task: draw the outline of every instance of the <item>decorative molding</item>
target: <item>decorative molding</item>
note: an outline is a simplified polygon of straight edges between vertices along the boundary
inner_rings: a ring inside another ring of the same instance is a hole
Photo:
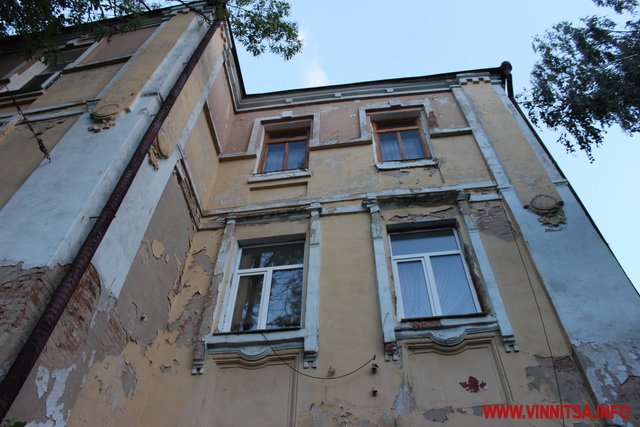
[[[380,170],[394,170],[410,168],[425,167],[437,167],[438,163],[436,159],[430,158],[432,159],[424,159],[405,161],[395,161],[379,162],[375,164],[376,168]]]
[[[204,365],[204,358],[207,354],[212,355],[224,354],[247,361],[256,361],[268,356],[272,349],[302,349],[304,353],[304,368],[317,367],[318,343],[318,330],[320,251],[321,236],[319,217],[323,207],[315,202],[309,207],[286,212],[269,212],[253,213],[249,215],[228,217],[210,287],[208,300],[205,304],[200,335],[204,339],[196,345],[193,373],[200,374]],[[238,245],[236,234],[237,226],[256,223],[268,223],[276,221],[298,220],[302,217],[309,218],[309,228],[307,233],[308,251],[305,273],[305,287],[304,324],[302,328],[283,330],[271,330],[235,333],[223,332],[218,328],[224,321],[224,314],[228,313],[233,302],[228,294],[232,279]]]
[[[418,340],[407,342],[406,346],[406,350],[415,354],[434,353],[442,355],[453,355],[460,354],[466,351],[473,350],[483,349],[487,350],[490,357],[490,362],[495,370],[495,378],[499,381],[500,391],[506,403],[513,402],[513,397],[506,373],[497,347],[495,334],[488,333],[468,337],[457,344],[453,345],[443,345],[433,341]]]
[[[213,327],[212,322],[216,322],[216,316],[223,308],[220,303],[224,298],[225,272],[230,258],[234,258],[230,254],[234,248],[236,240],[235,236],[236,222],[235,218],[228,218],[225,227],[218,255],[208,293],[205,301],[200,328],[199,336],[204,338],[195,344],[192,374],[202,374],[204,369],[205,349],[204,337],[209,335]]]
[[[322,208],[321,204],[315,203],[310,206],[311,214],[309,225],[309,256],[307,274],[307,279],[305,321],[304,358],[304,368],[312,367],[317,368],[318,344],[319,300],[319,282],[321,259],[321,238],[320,215]]]
[[[395,332],[395,312],[393,302],[393,298],[388,277],[387,255],[385,249],[384,239],[385,233],[385,224],[376,199],[368,199],[363,201],[363,205],[369,209],[371,216],[371,228],[373,244],[378,298],[380,309],[380,319],[382,328],[385,354],[385,361],[398,360],[399,356]]]
[[[441,129],[430,129],[430,134],[431,138],[439,138],[456,136],[465,135],[471,135],[473,130],[469,127],[465,127],[463,128]]]
[[[447,185],[404,189],[402,188],[377,191],[379,192],[360,193],[311,199],[276,202],[257,205],[249,205],[242,207],[237,207],[218,209],[211,209],[203,212],[203,216],[214,216],[273,209],[284,208],[291,208],[305,206],[310,206],[311,203],[327,203],[347,201],[391,197],[396,197],[420,195],[428,195],[453,191],[462,191],[486,189],[495,189],[496,184],[492,181],[480,181],[476,182],[456,185]]]
[[[469,124],[477,143],[490,171],[498,185],[499,189],[508,188],[512,187],[510,181],[497,153],[484,129],[480,120],[474,109],[472,102],[461,87],[453,87],[452,90],[460,108]]]
[[[299,178],[307,178],[312,176],[311,172],[306,169],[304,170],[292,170],[272,172],[254,174],[248,178],[248,183],[267,182],[272,181],[292,179]]]
[[[495,321],[485,324],[481,323],[475,324],[471,323],[466,325],[443,329],[432,329],[420,330],[416,329],[396,330],[398,340],[417,339],[417,338],[428,339],[443,347],[447,347],[456,346],[468,339],[470,335],[495,331],[499,329]]]
[[[489,258],[481,238],[479,229],[471,214],[468,200],[469,194],[461,192],[458,198],[458,204],[463,217],[480,270],[491,305],[499,326],[505,350],[508,354],[512,349],[515,353],[519,351],[519,347],[516,341],[513,330],[497,282],[490,264]]]

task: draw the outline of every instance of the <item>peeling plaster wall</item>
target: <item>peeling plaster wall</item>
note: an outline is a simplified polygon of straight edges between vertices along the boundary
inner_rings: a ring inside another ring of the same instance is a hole
[[[493,143],[497,154],[515,190],[504,189],[507,204],[533,262],[565,331],[598,403],[614,403],[622,401],[623,385],[640,373],[640,297],[580,205],[575,195],[563,181],[552,182],[549,166],[540,160],[541,152],[534,137],[502,93],[487,84],[465,86],[465,91],[473,103],[475,112]],[[548,194],[563,202],[561,215],[564,221],[556,227],[541,223],[539,216],[524,207],[536,194]],[[625,402],[635,404],[633,399]]]
[[[37,108],[57,105],[69,102],[91,100],[95,99],[121,68],[123,64],[114,64],[83,70],[68,74],[63,74],[47,91],[47,92],[30,105],[30,108]]]
[[[92,325],[94,313],[101,295],[101,283],[94,268],[90,267],[81,280],[67,307],[28,378],[7,415],[7,420],[18,421],[28,421],[33,424],[41,423],[42,425],[59,426],[65,425],[69,419],[71,404],[75,399],[83,379],[85,370],[90,363],[93,356],[89,350],[98,338]]]
[[[217,32],[161,130],[173,150],[168,159],[159,159],[157,169],[145,164],[85,279],[12,410],[10,419],[44,425],[97,426],[136,425],[308,425],[313,426],[496,425],[482,416],[482,404],[593,404],[591,393],[596,385],[595,395],[635,405],[639,391],[634,334],[624,335],[629,354],[599,342],[581,341],[580,318],[567,316],[558,294],[550,290],[546,269],[554,262],[539,260],[540,247],[530,240],[533,228],[545,229],[534,214],[513,203],[544,191],[563,198],[570,222],[555,233],[545,231],[547,244],[574,225],[576,215],[564,189],[558,189],[488,83],[465,88],[499,159],[491,159],[474,124],[451,91],[331,102],[242,112],[234,109],[222,60],[226,41],[222,30]],[[319,247],[318,294],[318,350],[315,368],[305,368],[303,351],[295,346],[272,352],[266,344],[256,346],[267,355],[248,357],[232,351],[206,355],[202,375],[192,375],[195,352],[206,334],[216,329],[215,308],[227,302],[237,245],[285,235],[308,235],[309,223],[315,221]],[[448,327],[447,321],[397,322],[395,311],[389,314],[397,328],[412,332],[397,339],[397,354],[388,358],[381,326],[380,292],[388,293],[395,310],[395,293],[386,229],[412,229],[445,225],[458,228],[466,260],[488,324],[454,342],[442,343],[428,334]],[[361,137],[359,109],[428,100],[434,112],[427,116],[436,165],[381,170],[374,165],[374,142]],[[146,89],[164,90],[168,84],[158,65],[177,61],[187,55],[169,42],[195,40],[201,33],[190,14],[175,16],[150,39],[148,58],[139,56],[99,102],[132,107],[141,131],[156,107],[154,98],[140,95]],[[256,153],[246,153],[257,118],[314,115],[320,118],[318,145],[310,151],[309,176],[255,179]],[[60,271],[14,267],[0,269],[0,327],[25,333],[30,326],[21,317],[40,310]],[[487,289],[487,267],[494,278],[520,351],[505,351],[495,304]],[[22,336],[0,337],[0,356],[8,361]],[[372,220],[382,218],[383,245],[374,243]],[[509,182],[503,187],[494,168],[497,163],[505,168]],[[133,123],[129,111],[117,117],[116,127]],[[115,134],[107,132],[91,140],[102,145]],[[291,206],[322,201],[311,210]],[[536,420],[536,426],[558,425],[558,421]],[[374,373],[368,360],[375,355],[378,368]],[[379,277],[386,278],[387,288],[378,289]],[[385,252],[384,262],[375,256],[381,246]],[[481,268],[480,247],[488,260]],[[6,303],[17,297],[23,304]],[[321,379],[301,376],[292,369]]]
[[[0,137],[0,181],[2,185],[0,189],[0,210],[9,199],[20,187],[39,165],[45,166],[47,162],[39,148],[36,140],[26,125],[19,125],[8,134]],[[77,117],[68,117],[34,123],[33,127],[49,151],[51,151],[77,119]]]
[[[186,346],[187,353],[193,342],[193,335],[199,321],[197,314],[201,311],[202,298],[197,290],[191,290],[189,284],[183,283],[183,272],[188,271],[187,262],[209,268],[206,258],[201,255],[191,261],[187,258],[194,230],[181,189],[173,177],[168,183],[138,250],[131,269],[117,301],[111,297],[109,305],[100,309],[101,315],[118,323],[126,338],[124,342],[117,341],[108,347],[95,350],[92,364],[86,375],[85,383],[75,404],[70,425],[81,425],[85,422],[92,423],[96,419],[111,423],[110,414],[114,407],[132,405],[127,416],[134,419],[143,413],[148,384],[156,371],[160,374],[171,372],[186,362],[179,349],[171,358],[162,357],[161,346]],[[180,316],[171,318],[169,313],[179,309]],[[183,291],[182,299],[175,297]]]
[[[557,371],[563,403],[592,403],[557,322],[549,321],[546,326],[554,347],[554,360],[550,359],[540,328],[532,320],[536,314],[535,301],[519,292],[505,293],[505,304],[516,312],[530,315],[513,321],[521,352],[504,354],[498,337],[491,333],[475,336],[456,347],[443,347],[422,339],[403,342],[398,362],[383,362],[371,240],[370,215],[366,213],[321,217],[321,246],[319,344],[318,368],[305,370],[300,359],[284,352],[281,356],[302,372],[321,377],[348,373],[376,354],[380,369],[373,375],[369,366],[343,379],[317,380],[295,375],[275,357],[257,364],[238,360],[235,365],[221,365],[208,358],[203,376],[190,376],[192,346],[200,317],[203,301],[216,301],[216,296],[206,296],[222,234],[221,230],[196,232],[180,275],[177,270],[169,274],[165,256],[169,247],[186,251],[188,242],[178,237],[188,235],[187,212],[176,183],[171,181],[155,214],[115,310],[128,339],[125,347],[104,357],[97,356],[73,408],[69,425],[117,425],[134,422],[141,425],[177,425],[187,417],[195,425],[231,425],[259,423],[266,426],[299,425],[329,426],[336,425],[454,425],[487,426],[496,422],[482,418],[482,403],[560,403],[555,377]],[[506,256],[516,244],[505,213],[498,202],[474,203],[472,208],[496,271],[507,276],[523,276],[524,261]],[[458,211],[446,205],[422,206],[399,205],[383,211],[385,219],[399,223],[456,217]],[[238,226],[237,239],[244,240],[304,232],[306,221],[281,222]],[[165,224],[180,224],[176,240],[169,237]],[[139,301],[147,317],[141,319],[133,301]],[[500,278],[504,290],[514,286],[514,282]],[[557,425],[540,419],[538,425]],[[526,330],[538,328],[538,334]]]
[[[187,143],[184,153],[185,159],[188,166],[194,188],[199,200],[205,200],[211,191],[210,187],[218,167],[218,155],[216,152],[211,131],[207,123],[206,114],[204,108],[198,117],[197,121]]]

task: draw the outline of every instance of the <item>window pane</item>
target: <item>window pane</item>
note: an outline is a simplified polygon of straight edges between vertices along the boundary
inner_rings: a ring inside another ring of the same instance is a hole
[[[269,303],[267,317],[267,328],[276,328],[300,326],[301,312],[302,292],[303,270],[301,268],[290,270],[273,270]]]
[[[416,318],[433,316],[430,304],[430,300],[427,289],[422,262],[420,261],[410,261],[408,262],[398,262],[397,267],[401,289],[404,313],[404,318]]]
[[[235,305],[233,315],[230,331],[248,331],[257,329],[263,281],[264,279],[263,275],[256,275],[252,276],[244,276],[240,277]]]
[[[376,129],[380,130],[384,130],[408,127],[415,127],[417,126],[416,122],[416,118],[410,118],[406,119],[392,120],[382,121],[376,122]]]
[[[466,276],[462,259],[460,255],[446,255],[442,256],[430,257],[443,316],[444,315],[475,313],[477,311],[475,307],[467,276]]]
[[[395,234],[391,236],[391,241],[392,251],[394,256],[454,250],[458,250],[457,244],[452,229],[446,230],[439,230],[411,233]]]
[[[263,172],[279,171],[283,170],[283,165],[285,149],[286,143],[280,143],[276,144],[267,144],[266,148],[267,150],[265,161],[263,168]]]
[[[389,133],[380,133],[378,134],[382,155],[382,161],[389,161],[402,160],[402,156],[399,144],[397,138],[397,132],[391,132]]]
[[[303,264],[304,260],[304,242],[295,242],[286,244],[270,246],[243,248],[240,264],[240,269],[257,268],[288,265]]]
[[[302,141],[298,142],[294,142],[288,143],[288,152],[286,169],[301,169],[305,168],[306,151],[307,147],[307,141]]]
[[[292,129],[294,130],[273,131],[269,133],[269,141],[273,141],[285,139],[291,139],[306,138],[308,129]]]
[[[418,131],[411,130],[409,131],[402,131],[401,134],[405,156],[405,160],[414,159],[420,159],[425,157],[422,142],[419,136]]]
[[[59,71],[69,64],[75,61],[79,57],[86,51],[87,47],[83,47],[79,48],[73,49],[68,49],[61,52],[55,59],[55,64],[49,64],[47,68],[47,72]]]

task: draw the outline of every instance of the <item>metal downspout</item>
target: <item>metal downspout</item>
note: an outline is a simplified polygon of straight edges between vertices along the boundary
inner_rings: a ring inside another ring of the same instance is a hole
[[[216,20],[207,31],[176,81],[144,135],[125,169],[64,277],[58,286],[36,325],[0,385],[0,422],[4,419],[46,344],[80,280],[88,268],[90,263],[131,185],[161,127],[216,30],[220,24]]]

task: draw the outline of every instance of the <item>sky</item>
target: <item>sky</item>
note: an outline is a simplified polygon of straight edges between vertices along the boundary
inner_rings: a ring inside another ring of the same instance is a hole
[[[497,67],[506,59],[513,64],[514,87],[516,94],[529,91],[529,73],[537,58],[531,46],[533,38],[560,21],[578,22],[580,17],[596,14],[617,18],[611,9],[596,7],[591,0],[561,0],[512,1],[496,0],[489,3],[469,0],[446,1],[418,0],[398,0],[394,2],[373,0],[291,0],[291,16],[298,24],[305,49],[288,62],[268,53],[254,59],[239,46],[240,65],[247,93],[255,93],[393,78],[421,76],[448,72]],[[609,130],[602,147],[594,149],[595,162],[591,164],[583,153],[568,154],[557,141],[557,132],[539,128],[538,133],[566,176],[634,285],[640,291],[640,260],[636,246],[640,239],[640,201],[633,195],[635,184],[640,183],[640,135],[629,136],[616,129]]]

